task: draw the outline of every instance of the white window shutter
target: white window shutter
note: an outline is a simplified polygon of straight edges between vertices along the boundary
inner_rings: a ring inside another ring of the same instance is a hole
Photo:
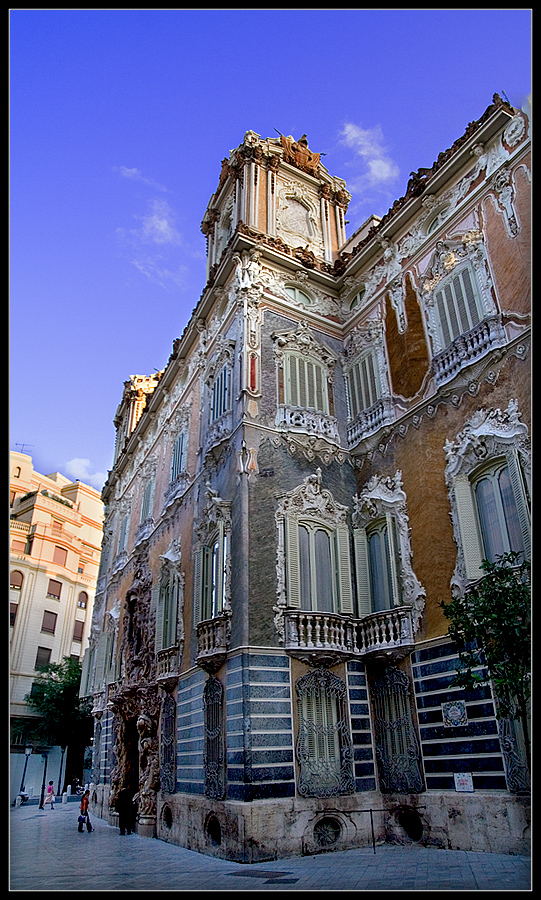
[[[153,584],[151,592],[151,610],[154,609],[156,613],[155,632],[155,653],[164,648],[163,647],[163,618],[164,614],[163,591],[162,593],[160,582]]]
[[[353,614],[353,599],[351,575],[350,539],[348,526],[343,525],[337,528],[336,533],[339,585],[340,598],[339,603],[340,612],[344,614]]]
[[[287,600],[290,607],[300,608],[301,602],[300,579],[300,564],[299,547],[298,524],[296,520],[288,517],[286,519],[286,548],[287,570]]]
[[[201,621],[203,586],[203,557],[205,548],[199,545],[194,552],[193,579],[193,620],[195,626]]]
[[[531,532],[530,513],[525,493],[524,483],[517,451],[513,448],[507,455],[507,463],[515,502],[524,544],[524,551],[527,559],[531,559]]]
[[[481,567],[483,556],[482,546],[478,529],[477,519],[471,486],[467,476],[457,476],[454,481],[454,491],[461,539],[463,551],[466,577],[470,579],[479,579],[483,574]]]
[[[370,579],[368,549],[368,541],[366,532],[364,528],[358,528],[354,530],[354,542],[358,612],[360,617],[368,615],[372,612],[372,605],[370,587]]]

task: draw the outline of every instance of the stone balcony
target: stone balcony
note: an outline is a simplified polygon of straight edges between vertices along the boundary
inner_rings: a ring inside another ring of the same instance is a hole
[[[211,619],[202,621],[196,627],[198,648],[196,664],[213,675],[224,664],[230,644],[230,612],[226,611]]]
[[[408,655],[414,647],[412,612],[411,607],[398,607],[391,610],[375,613],[359,619],[337,614],[286,609],[284,614],[285,624],[284,648],[288,654],[314,666],[326,666],[333,665],[342,660],[363,657],[383,657],[396,661]]]
[[[353,447],[360,441],[365,439],[378,431],[386,425],[394,422],[395,417],[392,402],[390,397],[385,397],[378,400],[371,406],[364,410],[352,421],[347,426],[347,439],[349,448]]]
[[[174,686],[178,680],[182,655],[183,645],[176,644],[176,645],[157,651],[157,681],[164,689],[168,689],[168,686]]]
[[[451,380],[465,367],[470,365],[483,358],[488,352],[494,348],[503,346],[506,342],[506,335],[501,316],[497,315],[483,320],[465,334],[461,335],[444,350],[434,357],[432,362],[436,386],[439,387]]]

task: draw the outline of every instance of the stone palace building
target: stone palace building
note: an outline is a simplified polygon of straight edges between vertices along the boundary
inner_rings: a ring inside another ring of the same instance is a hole
[[[116,794],[125,786],[137,797],[138,831],[195,850],[245,862],[368,845],[374,840],[412,840],[448,848],[528,852],[528,770],[516,724],[499,718],[491,683],[471,694],[453,685],[458,659],[441,606],[481,577],[480,563],[511,549],[529,555],[530,397],[530,149],[528,116],[495,95],[491,105],[430,167],[411,174],[406,192],[381,219],[374,215],[348,240],[344,222],[350,196],[342,179],[331,176],[305,137],[262,138],[251,130],[225,160],[202,223],[208,250],[208,281],[162,372],[128,379],[116,414],[117,454],[102,495],[106,508],[102,559],[81,693],[93,698],[95,728],[92,800],[96,812],[114,822]]]

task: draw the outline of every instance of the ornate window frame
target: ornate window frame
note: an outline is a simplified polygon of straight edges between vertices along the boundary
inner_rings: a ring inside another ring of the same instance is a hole
[[[502,412],[500,408],[481,409],[476,412],[453,441],[447,441],[445,445],[446,463],[445,476],[450,502],[454,537],[457,548],[457,559],[451,586],[461,596],[471,583],[483,576],[481,565],[484,554],[473,489],[473,483],[480,468],[491,460],[505,459],[508,466],[527,557],[531,556],[529,503],[531,472],[531,457],[527,426],[521,421],[517,400],[510,400],[507,409]]]
[[[284,613],[287,608],[301,609],[299,526],[305,523],[312,527],[320,527],[334,537],[334,556],[336,567],[336,595],[339,614],[353,615],[353,599],[348,508],[337,503],[330,491],[322,489],[322,473],[319,467],[314,475],[307,476],[301,484],[291,491],[279,497],[275,518],[278,534],[277,567],[277,601],[275,623],[280,635],[284,636]]]
[[[230,616],[231,598],[230,545],[232,528],[231,513],[231,503],[223,501],[207,482],[207,496],[208,502],[194,528],[196,541],[193,552],[194,556],[194,624],[224,615]],[[206,616],[209,611],[212,615]]]
[[[355,786],[352,761],[353,755],[347,712],[347,689],[344,681],[326,668],[313,669],[296,681],[298,732],[296,746],[296,756],[300,769],[298,789],[302,797],[332,797],[355,792]]]
[[[348,425],[347,430],[348,444],[352,446],[385,425],[394,421],[394,415],[385,350],[385,334],[383,322],[379,318],[368,321],[365,325],[356,326],[345,340],[342,362],[346,386],[348,410]],[[368,406],[354,410],[353,405],[354,384],[354,369],[366,358],[370,358],[373,373],[375,397]]]
[[[406,495],[403,489],[401,471],[397,471],[392,477],[374,475],[360,493],[354,498],[353,527],[358,609],[359,617],[370,615],[373,611],[373,601],[370,583],[370,571],[368,542],[371,527],[382,520],[386,520],[389,537],[393,544],[391,558],[393,594],[393,606],[411,606],[414,632],[417,628],[425,605],[426,592],[413,571],[412,562],[411,535],[406,503]]]
[[[337,358],[330,350],[316,340],[307,323],[303,320],[295,330],[284,332],[277,332],[272,335],[274,343],[274,355],[277,367],[277,383],[278,403],[275,421],[276,428],[285,434],[291,442],[298,444],[308,458],[313,458],[314,453],[332,454],[340,444],[338,422],[334,414],[334,398],[333,394],[334,370]],[[301,361],[308,366],[311,362],[314,367],[314,390],[316,390],[315,372],[320,371],[319,393],[323,402],[309,406],[292,405],[288,385],[290,360],[300,361],[295,365],[298,372]],[[319,410],[318,405],[324,408]]]
[[[206,797],[216,800],[221,800],[225,798],[226,786],[226,756],[224,734],[224,713],[223,709],[224,693],[223,686],[219,679],[211,674],[205,684],[203,691],[204,733],[204,750],[203,755],[205,784],[204,791]]]
[[[156,652],[177,647],[181,654],[184,641],[183,615],[184,601],[184,574],[181,570],[181,558],[180,541],[172,540],[166,552],[160,556],[161,564],[158,582],[153,588],[156,592],[156,611],[155,644]]]
[[[452,379],[464,368],[478,361],[494,348],[504,346],[507,340],[501,314],[498,310],[493,291],[493,280],[491,275],[487,252],[482,233],[471,229],[458,239],[438,241],[427,268],[421,279],[421,297],[425,310],[428,331],[432,342],[434,375],[438,386]],[[445,337],[442,328],[439,304],[445,290],[449,290],[467,270],[474,298],[478,320],[465,328],[457,321],[453,329],[454,333],[449,339]]]

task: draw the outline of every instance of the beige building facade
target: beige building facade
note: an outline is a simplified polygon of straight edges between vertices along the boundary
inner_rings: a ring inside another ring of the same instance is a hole
[[[31,457],[24,453],[10,452],[10,714],[11,720],[25,720],[36,715],[24,701],[40,668],[47,663],[58,663],[65,657],[73,657],[81,661],[88,646],[102,541],[103,509],[100,492],[81,482],[71,480],[59,473],[44,475],[34,469]]]

